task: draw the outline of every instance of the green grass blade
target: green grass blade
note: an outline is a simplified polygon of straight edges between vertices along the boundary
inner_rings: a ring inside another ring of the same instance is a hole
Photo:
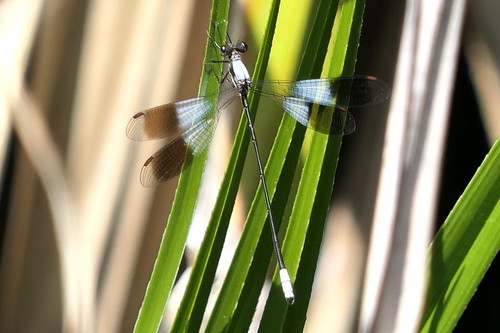
[[[179,311],[171,331],[198,331],[203,316],[224,241],[238,188],[250,139],[247,120],[243,115],[238,128],[228,166],[206,233],[197,258]],[[264,46],[260,53],[254,73],[254,80],[262,80],[264,76],[271,45],[271,39],[267,37],[264,41]],[[274,1],[272,7],[270,19],[269,30],[274,29],[279,1]],[[249,100],[251,109],[255,111],[258,100],[252,95]],[[266,36],[272,36],[271,32]]]
[[[500,141],[498,139],[467,187],[434,239],[429,249],[429,266],[427,299],[424,311],[420,332],[451,332],[462,314],[500,247]]]
[[[312,24],[305,51],[298,71],[297,78],[307,78],[320,76],[326,54],[337,9],[338,1],[325,0],[320,2],[317,8],[314,20]],[[283,300],[283,295],[277,272],[276,272],[270,294],[268,298],[259,328],[263,332],[281,330],[286,312],[287,305]],[[280,189],[284,189],[283,193],[289,192],[289,181],[293,176],[304,137],[305,130],[302,126],[297,126],[294,132],[295,140],[295,144],[290,145],[288,159],[293,165],[289,167],[285,167],[282,172],[281,181],[278,185],[277,197],[287,199],[286,195],[280,195]],[[293,236],[291,233],[299,231],[299,228],[290,226],[298,216],[296,213],[294,218],[293,213],[292,214],[286,237],[287,239],[283,244],[285,259],[293,279],[296,272],[296,267],[302,251],[302,246],[303,242],[296,241],[300,231]],[[296,125],[295,121],[285,115],[278,137],[289,132],[288,128],[292,128]],[[294,307],[302,305],[302,302],[296,302]],[[300,291],[295,284],[295,292]],[[283,202],[280,206],[284,206],[287,202]],[[298,211],[295,206],[294,213]],[[275,158],[273,153],[271,159]],[[281,142],[278,139],[276,143]],[[303,298],[299,296],[298,299]]]
[[[329,206],[340,148],[341,136],[330,136],[315,132],[311,132],[312,138],[309,150],[302,174],[284,244],[285,258],[289,264],[290,273],[295,280],[296,304],[285,311],[286,305],[279,301],[280,293],[279,279],[276,272],[273,282],[273,286],[263,318],[261,325],[263,331],[302,331],[305,321],[318,257]],[[333,50],[330,60],[330,67],[327,76],[331,77],[353,74],[360,34],[364,5],[364,1],[351,1],[341,3],[336,17],[332,35]]]
[[[206,331],[211,332],[232,331],[228,324],[234,319],[234,313],[240,297],[239,297],[244,286],[245,277],[248,270],[253,252],[250,245],[245,252],[245,259],[240,262],[245,263],[241,269],[230,268],[213,311],[209,320]],[[272,2],[267,23],[263,41],[256,63],[253,75],[253,80],[258,81],[263,79],[267,66],[279,8],[280,1],[276,0]],[[238,169],[238,174],[232,181],[238,184],[241,177],[241,172],[243,167],[250,138],[247,119],[242,115],[236,135],[231,156],[231,161],[226,174],[225,178],[233,174],[233,156],[238,159],[234,165],[234,169]],[[253,118],[255,114],[259,100],[259,95],[250,94],[249,99],[250,108]],[[233,203],[236,192],[229,194]],[[224,189],[222,187],[219,196],[219,200]],[[238,247],[245,246],[240,242]],[[272,179],[267,181],[272,184]],[[241,260],[235,256],[235,260]]]
[[[175,280],[182,257],[191,220],[197,199],[202,176],[206,160],[206,152],[193,159],[192,163],[181,173],[174,201],[165,231],[162,238],[159,251],[140,311],[133,332],[154,332],[158,330],[164,310]],[[207,40],[204,62],[204,67],[199,90],[199,95],[204,95],[208,92],[217,90],[219,86],[218,80],[212,73],[213,68],[208,63],[213,59],[213,45]],[[224,35],[226,31],[229,1],[225,0],[214,0],[211,13],[211,22],[219,22],[217,29]],[[209,29],[209,34],[214,35],[215,25],[212,24]]]

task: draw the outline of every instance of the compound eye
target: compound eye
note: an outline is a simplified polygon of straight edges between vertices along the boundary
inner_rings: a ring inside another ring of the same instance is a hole
[[[237,51],[241,53],[245,53],[247,51],[248,47],[246,43],[245,42],[242,42],[238,43],[236,47]]]
[[[221,47],[220,45],[220,51],[221,55],[226,55],[227,53],[227,47],[226,45],[222,45]]]

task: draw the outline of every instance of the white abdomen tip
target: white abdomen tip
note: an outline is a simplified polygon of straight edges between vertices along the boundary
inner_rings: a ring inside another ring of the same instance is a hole
[[[285,299],[289,304],[293,304],[295,300],[295,298],[293,288],[288,272],[285,267],[284,268],[280,270],[280,279]]]

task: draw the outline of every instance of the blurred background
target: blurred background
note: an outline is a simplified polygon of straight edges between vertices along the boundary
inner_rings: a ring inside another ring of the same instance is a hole
[[[0,332],[44,332],[75,331],[128,332],[132,330],[151,272],[176,186],[177,178],[152,189],[143,188],[139,181],[140,169],[146,159],[160,147],[161,142],[132,142],[125,137],[126,123],[138,110],[196,96],[200,78],[209,19],[210,2],[204,0],[98,1],[75,1],[3,0],[0,4],[0,240]],[[331,220],[327,228],[315,284],[321,293],[313,293],[306,330],[312,332],[346,332],[354,320],[366,258],[381,162],[388,105],[381,104],[355,114],[358,130],[344,140],[332,199]],[[436,228],[442,223],[500,132],[500,34],[496,21],[500,11],[500,4],[492,0],[477,0],[467,9],[454,86],[435,220]],[[356,73],[378,76],[392,87],[405,7],[405,2],[391,0],[366,3]],[[239,113],[224,112],[211,149],[186,254],[186,266],[191,265],[219,187]],[[292,79],[297,61],[293,49],[301,50],[309,9],[315,2],[305,5],[305,11],[297,10],[298,4],[291,0],[283,2],[268,71],[268,79]],[[245,59],[251,70],[262,35],[269,5],[266,1],[233,1],[229,23],[231,39],[246,40],[250,47]],[[500,298],[500,290],[494,282],[500,280],[498,259],[493,264],[456,329],[465,332],[481,323],[488,329],[497,325],[494,302]],[[227,241],[236,242],[258,181],[251,150]],[[281,113],[257,117],[256,128],[266,160]],[[176,300],[174,294],[169,303],[165,320],[172,320]],[[71,325],[75,317],[85,321],[78,329]]]

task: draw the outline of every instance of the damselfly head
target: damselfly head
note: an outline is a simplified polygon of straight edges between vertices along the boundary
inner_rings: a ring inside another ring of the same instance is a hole
[[[232,44],[222,45],[219,47],[221,55],[225,56],[229,56],[235,52],[240,53],[244,53],[247,51],[248,47],[246,43],[244,42],[239,42],[235,44]]]

